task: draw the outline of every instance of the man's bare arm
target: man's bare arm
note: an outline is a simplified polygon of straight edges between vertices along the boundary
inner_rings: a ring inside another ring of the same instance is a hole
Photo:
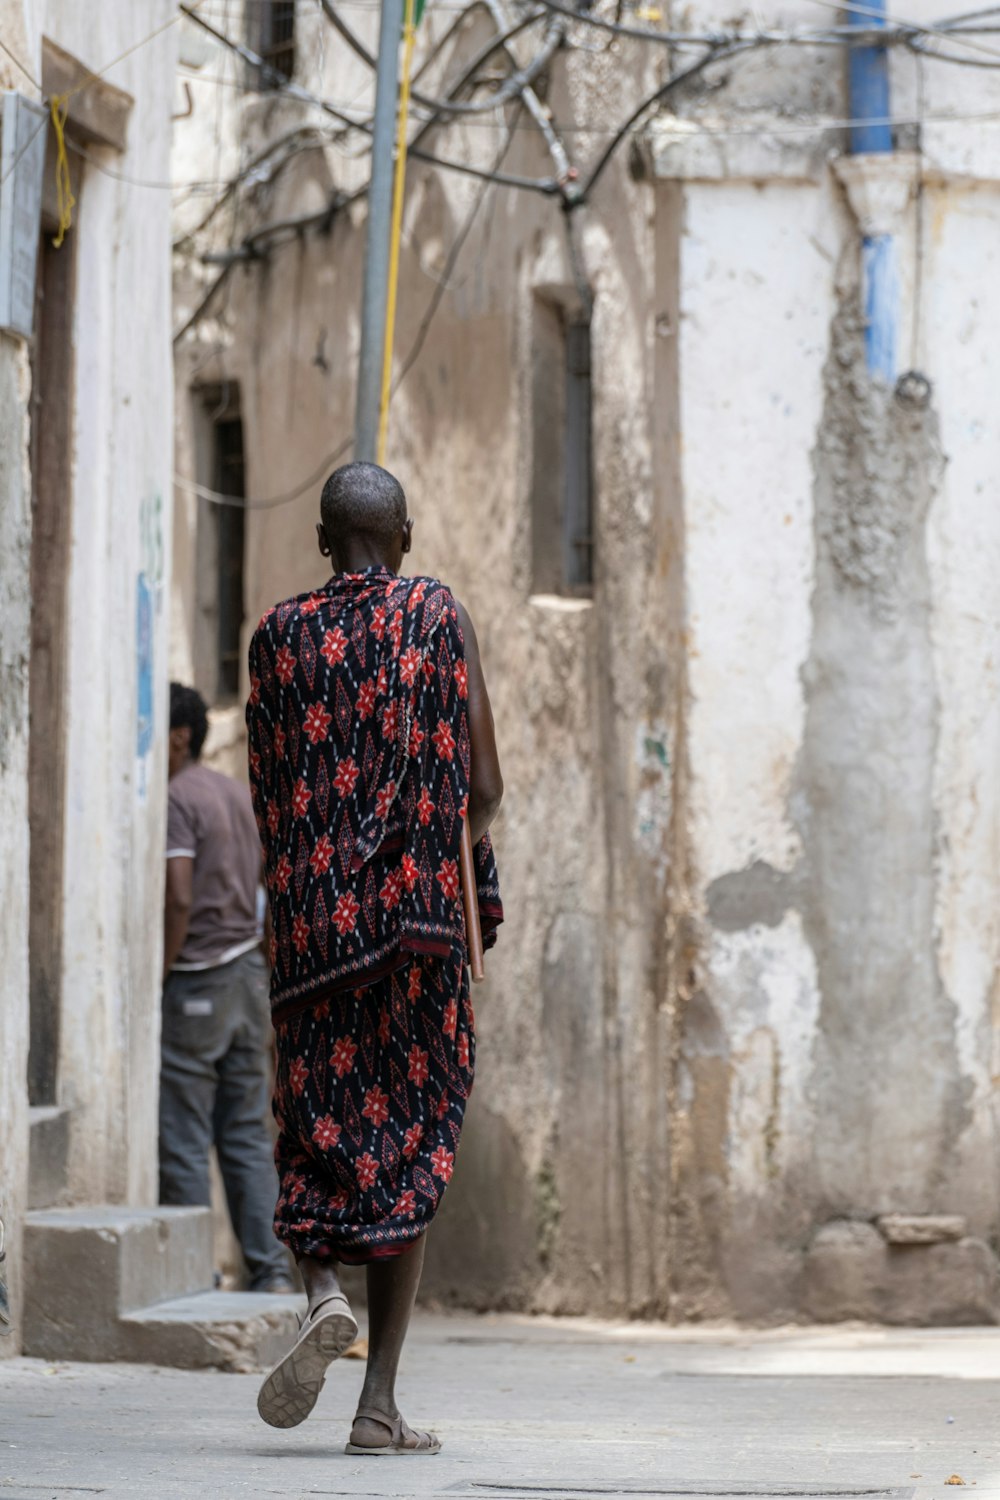
[[[187,934],[192,898],[194,859],[188,856],[176,855],[166,861],[166,881],[164,927],[164,981],[181,951]]]
[[[478,843],[496,816],[503,796],[503,783],[496,742],[493,716],[482,668],[475,629],[465,607],[456,600],[459,623],[464,637],[468,677],[468,712],[471,748],[470,824],[473,843]]]

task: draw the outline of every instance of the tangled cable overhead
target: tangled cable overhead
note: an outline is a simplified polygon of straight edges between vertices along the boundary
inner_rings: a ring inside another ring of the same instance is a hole
[[[558,15],[550,14],[541,48],[524,68],[516,68],[489,99],[477,101],[459,101],[453,98],[435,99],[415,88],[410,89],[414,101],[432,110],[438,118],[456,115],[487,113],[515,98],[547,69],[563,40],[566,25]],[[376,58],[351,29],[330,0],[319,0],[323,13],[353,51],[374,73]],[[490,54],[502,48],[506,50],[513,37],[547,15],[545,10],[540,10],[509,27],[501,27],[497,38],[491,43]],[[488,8],[485,0],[477,0],[463,14],[463,20],[474,12],[478,5]]]
[[[465,63],[456,77],[435,93],[415,88],[411,96],[423,112],[407,148],[416,160],[493,185],[557,198],[564,210],[572,214],[587,204],[623,141],[665,100],[697,82],[713,65],[779,46],[797,45],[810,47],[901,46],[929,60],[990,68],[1000,67],[1000,48],[981,39],[999,28],[1000,4],[928,24],[893,16],[883,25],[881,12],[863,0],[812,0],[819,7],[862,17],[862,24],[755,30],[666,31],[623,22],[620,8],[614,21],[563,0],[535,0],[518,16],[508,15],[504,0],[471,0],[431,48],[415,74],[415,82],[423,78],[473,14],[489,15],[496,31]],[[547,76],[561,50],[578,46],[573,37],[589,29],[684,55],[694,47],[698,54],[677,64],[666,79],[631,107],[586,169],[572,163],[557,121],[534,87]],[[256,70],[272,91],[321,111],[339,124],[331,134],[306,125],[272,143],[245,165],[179,244],[191,246],[242,186],[272,180],[301,152],[339,141],[356,132],[365,142],[371,138],[371,114],[340,107],[278,74],[266,60],[198,14],[191,3],[183,3],[180,11]],[[425,146],[429,134],[450,124],[502,122],[506,106],[516,104],[540,135],[553,164],[552,176],[532,177],[501,170],[506,149],[488,167],[453,159]],[[367,182],[348,192],[337,190],[320,211],[261,224],[225,251],[206,250],[201,260],[221,266],[220,272],[176,336],[178,341],[206,314],[235,264],[255,259],[312,229],[328,230],[337,215],[367,194]],[[338,0],[317,0],[328,26],[372,72],[376,58],[342,15]],[[520,61],[511,43],[540,24],[543,32],[527,63]],[[500,54],[508,68],[505,77],[483,76],[483,68]]]

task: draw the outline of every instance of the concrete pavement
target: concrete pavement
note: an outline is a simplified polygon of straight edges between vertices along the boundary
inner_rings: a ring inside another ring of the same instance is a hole
[[[584,1500],[594,1496],[835,1496],[842,1500],[945,1500],[957,1492],[945,1482],[956,1474],[978,1495],[1000,1500],[1000,1330],[920,1331],[852,1328],[775,1330],[687,1329],[516,1318],[421,1316],[415,1324],[401,1379],[401,1405],[412,1421],[436,1427],[447,1444],[439,1457],[421,1460],[348,1458],[342,1451],[364,1367],[349,1360],[332,1369],[314,1417],[290,1433],[268,1430],[255,1415],[257,1377],[115,1365],[52,1365],[27,1359],[0,1364],[0,1498],[40,1500],[102,1495],[114,1500],[268,1496],[452,1496],[462,1500]]]

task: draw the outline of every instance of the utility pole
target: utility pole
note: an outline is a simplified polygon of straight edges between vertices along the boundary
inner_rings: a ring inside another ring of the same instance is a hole
[[[399,45],[402,32],[404,0],[382,0],[372,141],[372,165],[369,191],[361,323],[361,342],[357,392],[354,458],[361,461],[376,462],[389,278],[390,238],[392,218]]]

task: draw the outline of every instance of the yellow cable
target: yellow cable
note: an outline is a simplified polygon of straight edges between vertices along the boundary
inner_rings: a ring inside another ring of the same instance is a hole
[[[394,339],[407,155],[407,131],[412,63],[416,33],[415,18],[415,0],[406,0],[404,28],[404,52],[401,81],[390,249],[390,256],[378,441],[377,462],[384,466],[387,443]]]
[[[68,116],[70,100],[99,80],[115,66],[177,23],[182,18],[179,10],[153,31],[145,35],[98,70],[87,70],[84,78],[66,93],[52,96],[49,102],[57,147],[57,157],[55,170],[59,221],[57,233],[52,243],[55,248],[61,248],[67,232],[72,227],[72,211],[76,204],[71,185],[71,176],[65,138],[65,127]],[[193,0],[191,11],[198,10],[205,0]]]
[[[57,234],[52,243],[55,248],[60,248],[72,223],[72,212],[76,201],[72,192],[70,168],[66,147],[65,128],[69,107],[69,95],[54,95],[50,101],[50,110],[57,143],[57,156],[55,172],[59,221]]]

